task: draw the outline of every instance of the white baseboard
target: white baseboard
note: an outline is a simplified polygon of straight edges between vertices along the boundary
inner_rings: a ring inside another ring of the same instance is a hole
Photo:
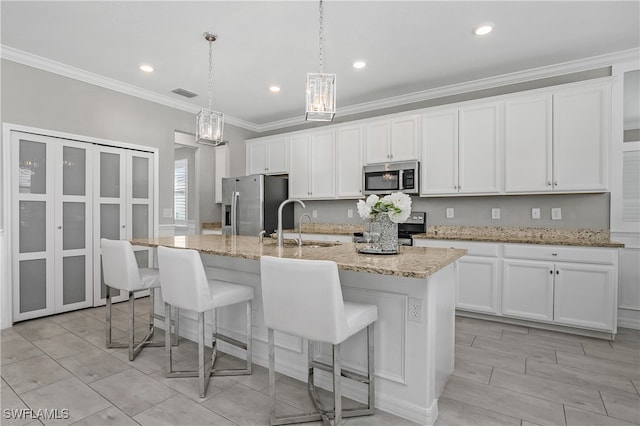
[[[619,308],[618,311],[618,327],[629,328],[633,329],[640,330],[640,310],[633,310],[629,309]]]

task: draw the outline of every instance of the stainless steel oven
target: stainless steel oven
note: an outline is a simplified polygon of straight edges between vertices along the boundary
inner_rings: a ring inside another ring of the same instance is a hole
[[[409,161],[407,162],[395,162],[363,166],[363,187],[365,195],[372,194],[389,194],[393,192],[401,191],[408,194],[419,194],[419,161]]]

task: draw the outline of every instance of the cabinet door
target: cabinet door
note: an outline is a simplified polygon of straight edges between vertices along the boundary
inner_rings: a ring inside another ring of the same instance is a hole
[[[307,135],[296,135],[291,138],[290,143],[291,167],[290,167],[288,183],[289,183],[289,198],[296,198],[307,199],[311,197],[310,183],[311,169],[310,159],[311,155],[311,150],[310,137]]]
[[[617,269],[612,266],[563,263],[556,263],[554,319],[556,323],[607,331],[615,332],[615,313],[616,309],[615,290],[617,283]]]
[[[457,193],[458,159],[458,114],[457,109],[453,109],[422,115],[422,150],[420,170],[421,178],[421,184],[420,191],[422,195],[444,194]]]
[[[456,308],[461,309],[494,314],[498,314],[498,304],[499,260],[494,258],[489,258],[470,256],[465,256],[457,261],[457,276],[456,283],[457,287],[456,298]]]
[[[607,186],[607,149],[609,137],[610,93],[610,88],[600,85],[596,87],[586,87],[567,89],[555,93],[553,97],[554,142],[553,146],[554,154],[554,189],[564,191],[587,190],[605,190]]]
[[[286,138],[278,138],[267,141],[267,174],[282,174],[288,172],[288,144]]]
[[[459,151],[458,155],[459,177],[458,189],[460,193],[498,193],[501,189],[501,172],[502,114],[503,110],[502,103],[490,103],[466,107],[459,109]]]
[[[391,124],[390,157],[390,161],[401,161],[418,160],[419,134],[419,115],[411,115],[411,116],[392,119]]]
[[[335,140],[333,131],[326,131],[328,132],[315,133],[311,135],[310,163],[311,167],[310,180],[310,198],[316,199],[321,198],[335,198]]]
[[[55,252],[55,312],[63,312],[93,306],[93,221],[92,210],[93,206],[92,187],[93,172],[92,159],[93,161],[92,145],[80,142],[65,141],[57,144],[54,154],[55,174],[54,178],[55,186]]]
[[[11,132],[11,153],[12,177],[11,186],[13,202],[11,206],[12,210],[12,272],[13,320],[18,321],[53,314],[55,297],[54,289],[55,271],[54,265],[55,231],[54,211],[55,195],[53,150],[54,145],[49,138],[43,136]]]
[[[229,147],[226,145],[215,147],[215,152],[214,185],[214,199],[215,203],[222,203],[222,178],[229,177]]]
[[[362,156],[362,126],[348,126],[337,129],[336,158],[337,196],[347,198],[362,197]]]
[[[540,95],[520,97],[507,101],[505,105],[505,192],[532,192],[551,191],[553,178],[552,173],[552,100],[551,95]]]
[[[366,127],[365,154],[365,164],[389,162],[391,160],[390,156],[391,124],[390,120],[385,120],[367,124]]]
[[[554,267],[553,263],[543,262],[512,260],[505,259],[503,265],[503,296],[502,309],[503,315],[527,319],[541,320],[549,322],[553,320],[554,276]]]
[[[267,144],[264,142],[251,142],[246,144],[246,175],[257,174],[263,174],[267,172]]]

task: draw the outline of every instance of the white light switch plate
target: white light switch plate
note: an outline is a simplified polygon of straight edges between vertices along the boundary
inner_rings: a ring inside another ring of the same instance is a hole
[[[349,218],[353,218],[353,209],[348,209],[347,212],[347,217]]]
[[[491,213],[492,219],[500,219],[500,208],[492,208]]]
[[[551,216],[552,220],[561,220],[561,208],[552,208],[551,211]]]
[[[532,208],[531,213],[531,218],[534,219],[540,219],[540,215],[541,213],[540,208]]]
[[[450,219],[454,218],[454,208],[446,208],[446,218]]]
[[[318,211],[314,209],[313,211],[312,209],[312,218],[317,218],[318,216]]]

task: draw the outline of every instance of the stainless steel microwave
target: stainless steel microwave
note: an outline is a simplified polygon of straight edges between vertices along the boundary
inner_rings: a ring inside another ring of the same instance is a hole
[[[363,186],[365,195],[374,194],[389,194],[393,192],[401,191],[407,194],[419,194],[419,161],[408,161],[406,162],[394,162],[371,165],[367,165],[363,167]]]

